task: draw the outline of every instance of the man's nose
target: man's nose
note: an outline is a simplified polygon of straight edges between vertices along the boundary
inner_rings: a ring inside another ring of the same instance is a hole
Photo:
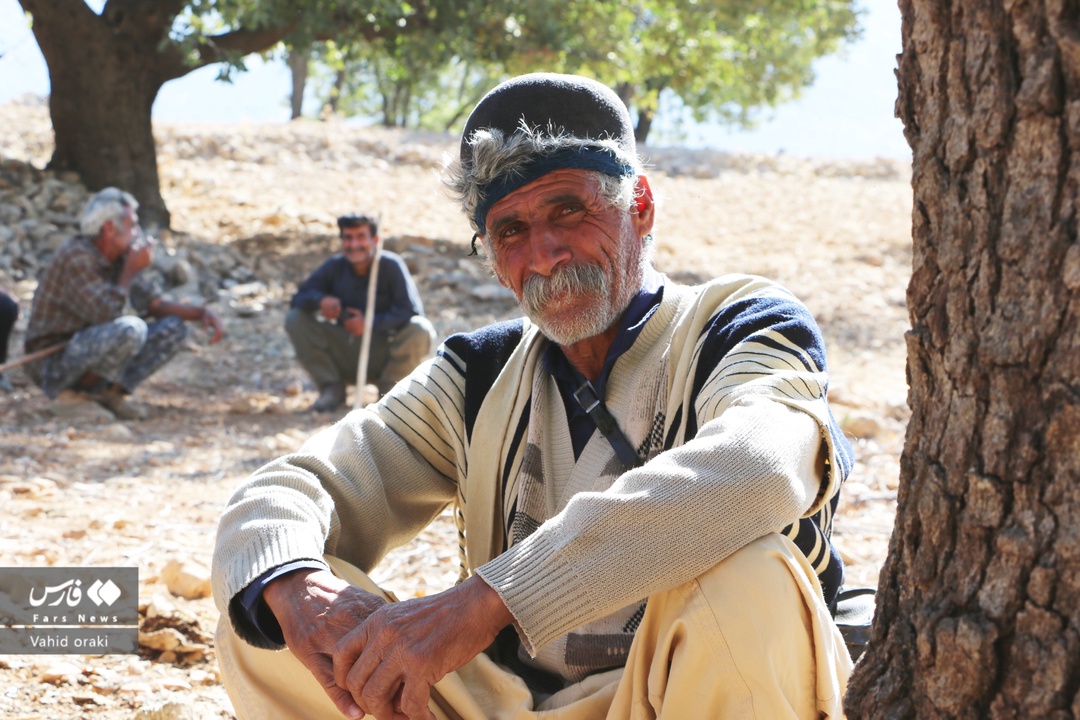
[[[545,276],[550,275],[559,265],[569,263],[572,256],[563,233],[559,229],[546,224],[538,224],[531,228],[530,244],[532,253],[531,262],[532,271]]]

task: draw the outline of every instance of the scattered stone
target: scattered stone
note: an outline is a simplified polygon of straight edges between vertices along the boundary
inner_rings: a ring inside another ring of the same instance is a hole
[[[73,684],[77,683],[82,674],[82,668],[71,663],[67,662],[57,662],[43,669],[37,676],[37,679],[43,682],[55,685],[59,685],[63,683]]]
[[[138,637],[139,646],[160,652],[173,651],[182,646],[187,640],[180,632],[173,628],[164,628],[151,632],[139,632]]]
[[[88,706],[104,705],[108,704],[106,700],[95,694],[75,694],[71,696],[71,701],[80,706]]]
[[[189,560],[183,561],[173,559],[168,562],[161,572],[161,578],[170,592],[174,595],[190,599],[209,597],[211,593],[210,571],[206,567]]]
[[[100,437],[105,440],[115,442],[126,442],[135,439],[135,434],[127,425],[117,422],[113,422],[101,431]]]
[[[102,421],[114,421],[114,415],[96,402],[86,394],[71,390],[63,390],[52,402],[50,409],[54,416],[67,420]]]
[[[847,415],[841,419],[841,426],[844,431],[859,439],[868,439],[876,437],[881,431],[881,424],[876,418],[868,414],[862,413]]]
[[[174,701],[160,701],[145,705],[135,713],[132,720],[202,720],[203,716],[190,705]]]

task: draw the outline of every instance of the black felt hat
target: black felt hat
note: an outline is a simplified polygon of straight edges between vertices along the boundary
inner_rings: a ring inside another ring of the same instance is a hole
[[[475,107],[464,128],[460,151],[461,163],[468,164],[472,155],[469,140],[478,129],[498,129],[508,136],[518,131],[523,121],[531,127],[581,138],[614,140],[628,157],[636,156],[636,143],[628,110],[616,93],[602,83],[580,76],[549,73],[536,73],[516,77],[501,84],[489,92]]]

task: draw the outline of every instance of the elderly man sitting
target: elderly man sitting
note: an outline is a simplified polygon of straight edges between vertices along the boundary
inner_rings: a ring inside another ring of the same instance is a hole
[[[653,270],[649,257],[656,206],[635,147],[628,112],[611,89],[581,77],[540,74],[516,78],[493,89],[471,113],[449,177],[501,283],[516,294],[527,318],[448,338],[436,355],[380,401],[315,436],[297,452],[263,467],[234,494],[221,521],[214,561],[214,595],[223,614],[218,649],[227,689],[241,718],[542,718],[838,718],[851,661],[827,608],[842,579],[842,566],[828,539],[839,488],[850,466],[850,451],[829,412],[824,351],[818,328],[804,306],[785,290],[762,278],[733,274],[693,288],[676,284]],[[411,538],[452,503],[461,538],[462,582],[440,593],[396,603],[365,576],[389,550]]]

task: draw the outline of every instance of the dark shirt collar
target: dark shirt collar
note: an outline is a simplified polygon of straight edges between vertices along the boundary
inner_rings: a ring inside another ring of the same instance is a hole
[[[621,317],[619,329],[606,355],[599,378],[594,384],[597,395],[602,401],[605,396],[606,383],[616,361],[634,344],[648,320],[656,311],[663,297],[664,277],[654,269],[648,266],[645,272],[641,288],[631,301]],[[596,426],[573,397],[573,392],[584,383],[586,378],[570,364],[560,346],[550,342],[544,354],[545,369],[555,379],[565,406],[576,458],[592,434]]]

